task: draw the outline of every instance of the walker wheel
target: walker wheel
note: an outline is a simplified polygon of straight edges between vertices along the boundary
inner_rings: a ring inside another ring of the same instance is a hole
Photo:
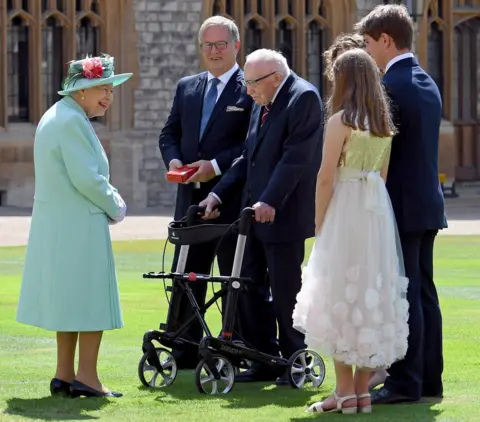
[[[326,369],[325,368],[325,363],[318,353],[307,349],[299,350],[292,355],[289,361],[289,365],[288,376],[290,384],[293,388],[303,388],[306,382],[311,382],[313,387],[317,387],[321,386],[325,378]]]
[[[235,369],[229,360],[223,356],[219,355],[213,355],[212,357],[213,363],[220,375],[220,379],[216,380],[213,375],[208,366],[205,359],[202,359],[197,366],[195,374],[195,383],[198,391],[203,394],[209,394],[213,395],[229,393],[233,387],[235,378]]]
[[[175,380],[177,375],[177,365],[174,357],[167,349],[161,348],[155,348],[156,353],[163,369],[163,373],[158,371],[155,367],[148,362],[148,355],[146,352],[139,361],[138,371],[139,379],[145,387],[162,388],[172,384]]]

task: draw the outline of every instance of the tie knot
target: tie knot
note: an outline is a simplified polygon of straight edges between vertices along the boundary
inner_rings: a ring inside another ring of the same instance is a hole
[[[267,110],[268,113],[270,111],[272,107],[272,103],[267,103],[269,104],[265,105],[265,109]]]
[[[221,81],[217,78],[213,78],[211,81],[212,85],[212,87],[216,86]]]

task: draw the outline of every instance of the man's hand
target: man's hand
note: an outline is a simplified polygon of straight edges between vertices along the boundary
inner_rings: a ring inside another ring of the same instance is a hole
[[[202,160],[186,165],[190,168],[198,168],[197,172],[190,177],[185,183],[206,182],[212,179],[216,176],[214,168],[212,164],[209,160]]]
[[[254,204],[252,208],[255,210],[255,221],[263,223],[268,222],[272,222],[274,221],[275,213],[275,209],[267,204],[266,204],[262,202],[256,202],[258,203]]]
[[[199,206],[203,207],[204,205],[206,208],[205,213],[203,217],[201,218],[206,219],[213,219],[217,218],[220,214],[217,207],[220,203],[216,197],[211,194],[209,194],[206,199],[205,199],[199,203]]]

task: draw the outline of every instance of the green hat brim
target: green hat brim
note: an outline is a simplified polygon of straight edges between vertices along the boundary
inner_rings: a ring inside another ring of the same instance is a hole
[[[122,84],[132,77],[134,73],[125,73],[111,76],[106,78],[101,78],[89,79],[83,78],[76,81],[74,87],[70,88],[64,90],[58,91],[58,94],[64,96],[80,90],[102,85],[113,84],[114,87]]]

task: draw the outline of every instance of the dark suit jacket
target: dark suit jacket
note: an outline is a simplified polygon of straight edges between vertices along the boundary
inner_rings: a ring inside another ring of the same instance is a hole
[[[442,113],[442,102],[438,88],[433,80],[419,65],[415,58],[407,58],[394,63],[384,76],[383,81],[392,103],[392,109],[398,134],[394,136],[386,185],[392,202],[399,230],[407,232],[442,229],[447,226],[444,214],[444,199],[439,180],[438,161],[439,135]]]
[[[183,78],[179,81],[170,114],[159,138],[159,147],[167,169],[172,159],[178,159],[187,164],[200,160],[210,160],[215,159],[223,175],[230,167],[234,159],[240,156],[244,146],[252,104],[252,100],[247,94],[242,70],[238,69],[230,78],[215,106],[201,140],[199,140],[199,132],[204,95],[207,82],[207,72]],[[222,176],[218,176],[208,182],[202,183],[200,189],[194,189],[193,184],[179,184],[176,203],[175,220],[184,217],[189,206],[205,198]],[[222,209],[222,217],[216,222],[231,222],[238,218],[240,210],[240,197]],[[244,111],[227,111],[228,106],[234,106]]]
[[[231,200],[238,186],[243,186],[242,207],[250,206],[259,201],[263,202],[275,208],[276,214],[273,224],[254,224],[254,232],[262,242],[285,242],[303,240],[314,235],[315,217],[315,197],[316,179],[322,157],[324,113],[319,93],[315,87],[292,72],[279,92],[274,102],[264,125],[260,127],[260,117],[264,107],[254,105],[245,147],[242,155],[212,191],[225,203]]]

